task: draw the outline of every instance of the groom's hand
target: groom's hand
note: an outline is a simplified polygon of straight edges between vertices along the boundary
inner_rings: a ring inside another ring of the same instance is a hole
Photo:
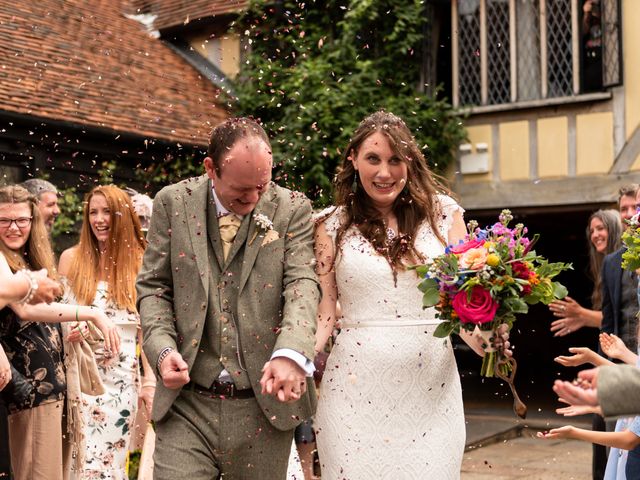
[[[263,370],[263,375],[260,381],[262,388],[262,394],[276,395],[279,401],[286,403],[297,401],[303,395],[306,390],[306,375],[303,369],[297,363],[290,359],[285,357],[276,357],[264,365]]]
[[[160,366],[160,372],[164,386],[170,389],[177,389],[187,384],[190,380],[188,372],[188,366],[179,353],[174,350],[165,357]]]

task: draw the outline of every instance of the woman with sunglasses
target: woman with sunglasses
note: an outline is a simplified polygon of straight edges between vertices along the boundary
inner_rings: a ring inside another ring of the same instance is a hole
[[[119,336],[112,322],[99,310],[88,307],[76,307],[57,303],[30,305],[25,303],[10,303],[0,310],[0,342],[14,368],[14,375],[8,388],[3,389],[2,398],[8,412],[8,439],[0,438],[1,444],[10,446],[14,477],[16,480],[39,478],[58,479],[64,476],[63,439],[65,435],[62,416],[66,387],[66,381],[62,355],[62,342],[58,328],[53,323],[81,320],[92,322],[103,334],[105,348],[115,352],[119,350]],[[53,254],[46,229],[38,209],[36,200],[27,190],[17,186],[0,187],[0,250],[13,273],[23,270],[46,270],[50,279],[56,279]]]

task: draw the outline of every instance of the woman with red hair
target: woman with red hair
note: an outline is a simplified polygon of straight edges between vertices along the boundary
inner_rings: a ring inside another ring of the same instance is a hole
[[[139,389],[139,365],[138,361],[139,319],[136,309],[135,282],[146,244],[140,224],[129,196],[117,186],[97,186],[86,197],[79,243],[61,254],[59,270],[66,277],[70,288],[67,302],[82,305],[93,305],[106,313],[115,323],[122,339],[122,347],[119,356],[111,357],[98,348],[94,351],[105,393],[97,396],[82,395],[83,430],[86,446],[83,461],[78,461],[72,468],[72,477],[126,479],[126,458],[139,395],[149,410],[155,386],[155,375],[143,356],[145,379]],[[70,333],[69,341],[91,341],[91,330],[85,338],[86,327],[81,325]]]

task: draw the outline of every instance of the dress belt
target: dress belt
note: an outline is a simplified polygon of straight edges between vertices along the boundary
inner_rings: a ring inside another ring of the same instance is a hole
[[[435,319],[399,319],[395,320],[387,320],[365,321],[346,321],[344,320],[340,322],[340,328],[345,329],[345,328],[376,327],[398,327],[421,326],[436,326],[442,323],[441,320]]]
[[[199,394],[213,398],[219,398],[224,399],[228,398],[237,399],[246,399],[255,397],[255,394],[252,388],[238,390],[232,382],[221,382],[215,379],[210,388],[202,386],[193,382],[189,382],[184,388]]]

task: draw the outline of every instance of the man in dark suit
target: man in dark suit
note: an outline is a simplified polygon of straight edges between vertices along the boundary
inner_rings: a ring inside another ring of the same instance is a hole
[[[601,273],[602,283],[602,311],[603,315],[601,331],[615,334],[623,340],[626,346],[633,351],[637,351],[637,327],[638,299],[637,294],[638,280],[635,273],[623,270],[621,266],[624,246],[617,251],[606,256],[603,262]],[[620,188],[619,195],[619,209],[623,222],[630,219],[636,212],[636,195],[640,186],[636,183]],[[593,464],[593,478],[598,480],[603,478],[607,460],[606,447],[594,445]],[[593,430],[605,431],[605,421],[597,415],[594,420]]]

